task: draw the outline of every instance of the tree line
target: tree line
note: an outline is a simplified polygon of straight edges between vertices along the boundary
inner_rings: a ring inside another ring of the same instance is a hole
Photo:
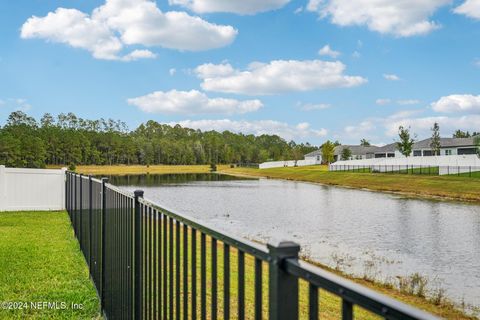
[[[317,149],[315,146],[305,143],[288,142],[277,135],[259,135],[235,133],[228,131],[221,132],[213,131],[206,131],[184,128],[179,125],[172,126],[151,121],[142,124],[134,130],[129,130],[125,122],[109,119],[89,120],[78,117],[74,113],[60,114],[56,117],[46,112],[39,121],[21,111],[15,111],[9,115],[5,125],[0,128],[0,164],[12,167],[28,167],[41,168],[47,165],[96,165],[133,164],[150,165],[157,164],[180,165],[246,163],[259,163],[272,160],[302,159],[303,155]]]

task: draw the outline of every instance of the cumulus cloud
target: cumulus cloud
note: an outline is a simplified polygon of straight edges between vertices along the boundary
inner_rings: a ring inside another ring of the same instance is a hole
[[[331,49],[330,45],[327,44],[318,51],[318,54],[322,56],[328,56],[333,58],[337,58],[341,53],[341,52]]]
[[[400,77],[394,74],[383,74],[383,76],[386,80],[393,81],[397,81],[401,80]]]
[[[287,4],[291,0],[245,0],[237,1],[215,0],[169,0],[169,4],[182,6],[197,13],[202,13],[225,12],[243,15],[251,15],[262,12],[278,9]]]
[[[309,123],[300,123],[296,125],[290,125],[284,122],[272,120],[265,120],[251,121],[241,120],[237,121],[228,119],[221,119],[219,120],[186,120],[178,122],[173,122],[169,124],[172,125],[179,124],[183,127],[205,130],[215,130],[221,132],[226,130],[234,132],[240,132],[246,134],[262,135],[263,134],[275,134],[280,136],[287,140],[296,139],[303,139],[326,136],[328,132],[326,129],[312,129]]]
[[[204,90],[231,93],[250,95],[265,95],[289,92],[297,92],[328,88],[353,87],[366,83],[368,79],[358,76],[352,76],[344,75],[346,66],[339,61],[331,62],[319,60],[308,60],[304,61],[292,60],[275,60],[268,63],[255,62],[250,64],[246,70],[238,70],[233,68],[230,64],[226,63],[218,65],[212,64],[206,64],[198,66],[195,70],[196,75],[204,81],[200,84]]]
[[[357,125],[347,126],[344,129],[345,133],[346,133],[351,136],[360,137],[369,133],[376,128],[376,126],[374,122],[369,120],[366,120],[361,122],[361,123]]]
[[[105,4],[94,9],[92,13],[88,14],[75,9],[59,8],[43,17],[32,16],[23,25],[21,29],[21,37],[25,39],[38,38],[53,42],[63,43],[73,47],[88,50],[97,59],[129,61],[145,58],[154,58],[154,54],[148,50],[135,50],[122,56],[122,51],[129,45],[159,46],[172,49],[194,51],[213,49],[228,45],[236,38],[237,30],[230,26],[212,24],[198,17],[191,16],[184,12],[177,12],[173,11],[164,13],[159,9],[154,1],[148,0],[107,0]]]
[[[307,6],[307,10],[318,13],[321,18],[330,18],[331,22],[337,25],[344,26],[367,26],[370,30],[385,34],[391,34],[395,36],[404,37],[426,34],[440,27],[435,21],[429,20],[436,10],[445,5],[449,4],[452,0],[405,0],[401,1],[391,0],[378,0],[374,1],[368,0],[309,0]]]
[[[128,99],[127,102],[131,105],[135,105],[143,111],[150,113],[185,114],[189,115],[198,114],[216,113],[225,114],[242,114],[259,110],[263,105],[260,100],[251,100],[241,101],[233,99],[219,98],[210,98],[205,94],[196,90],[184,91],[171,90],[166,92],[158,91],[139,97]]]
[[[432,103],[431,106],[434,111],[445,113],[463,112],[476,113],[480,113],[480,95],[477,96],[469,94],[455,94],[453,95],[443,96],[438,100]]]
[[[478,125],[480,122],[480,115],[466,115],[464,116],[456,117],[436,116],[413,118],[401,118],[391,122],[386,122],[386,134],[391,137],[398,135],[398,129],[400,125],[411,128],[411,132],[416,134],[420,137],[429,137],[431,134],[431,128],[436,121],[439,124],[441,133],[448,133],[448,135],[458,129],[470,130],[473,131],[478,130]]]
[[[475,19],[480,19],[480,0],[466,0],[464,3],[454,9],[454,12],[458,14],[462,14],[468,17]]]

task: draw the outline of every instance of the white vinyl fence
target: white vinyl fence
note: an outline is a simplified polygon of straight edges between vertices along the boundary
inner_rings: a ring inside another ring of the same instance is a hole
[[[261,163],[259,166],[259,169],[275,168],[280,167],[290,167],[299,166],[297,167],[303,166],[307,166],[320,164],[320,161],[314,160],[297,160],[299,161],[291,160],[287,160],[283,161],[274,161]]]
[[[0,211],[43,210],[61,210],[65,209],[65,168],[61,169],[36,169],[10,168],[0,165]]]
[[[358,160],[354,160],[338,161],[329,165],[329,171],[352,171],[356,170],[360,171],[367,168],[374,172],[391,172],[412,171],[417,169],[438,167],[438,175],[446,175],[468,173],[480,171],[480,158],[476,155],[451,155],[449,156],[435,156],[415,157],[393,158],[377,158]]]

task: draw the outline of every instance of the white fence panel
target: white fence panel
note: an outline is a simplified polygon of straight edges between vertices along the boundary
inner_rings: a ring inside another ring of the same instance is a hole
[[[320,164],[320,161],[318,161],[314,159],[309,159],[307,160],[300,160],[294,161],[296,160],[275,161],[261,163],[259,166],[259,169],[275,168],[282,167],[307,166]]]
[[[66,169],[35,169],[13,168],[7,168],[4,166],[0,166],[0,211],[42,210],[61,210],[65,209],[65,173]]]

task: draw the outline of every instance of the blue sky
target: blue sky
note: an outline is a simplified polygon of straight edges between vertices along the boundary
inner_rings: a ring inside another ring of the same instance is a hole
[[[241,131],[247,133],[276,133],[286,138],[319,144],[328,139],[339,140],[343,143],[356,143],[364,137],[378,144],[393,142],[399,125],[409,126],[419,138],[430,135],[429,129],[437,120],[443,136],[450,136],[455,129],[480,131],[480,0],[455,1],[443,0],[379,0],[375,2],[367,0],[269,0],[262,1],[178,0],[41,1],[37,0],[11,1],[3,0],[0,4],[0,124],[14,109],[21,109],[38,118],[44,113],[73,112],[84,118],[111,118],[124,120],[131,129],[150,119],[166,123],[178,123],[193,128]]]

